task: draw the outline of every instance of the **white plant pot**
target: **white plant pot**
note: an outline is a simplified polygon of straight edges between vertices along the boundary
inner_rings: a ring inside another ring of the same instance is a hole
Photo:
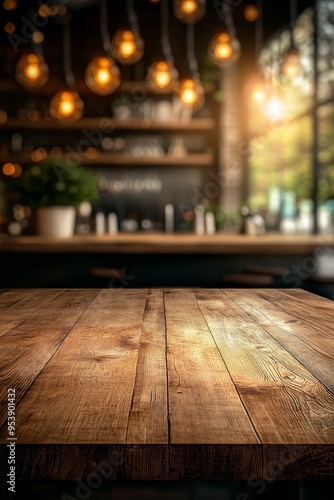
[[[52,206],[50,207],[41,207],[37,209],[37,229],[39,235],[55,237],[71,237],[74,233],[76,212],[74,207],[70,206]]]

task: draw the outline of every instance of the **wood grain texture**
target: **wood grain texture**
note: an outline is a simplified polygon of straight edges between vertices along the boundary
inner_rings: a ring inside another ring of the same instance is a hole
[[[94,290],[68,290],[52,298],[52,303],[48,302],[34,314],[30,316],[17,326],[1,336],[0,351],[1,366],[0,371],[0,401],[4,403],[7,399],[7,390],[14,387],[16,391],[16,404],[18,405],[23,397],[59,347],[75,324],[98,292]],[[0,410],[0,427],[6,423],[7,409],[5,405],[1,403]],[[5,429],[3,427],[0,433],[0,443],[6,439]],[[28,414],[31,414],[31,409],[28,409]],[[51,291],[50,296],[55,293]],[[46,296],[47,291],[43,291]]]
[[[265,445],[263,448],[263,476],[264,480],[272,481],[289,480],[300,480],[302,471],[302,479],[309,480],[333,480],[334,476],[334,445],[315,445],[307,444],[305,445]]]
[[[138,446],[134,445],[21,445],[17,445],[18,468],[19,480],[81,480],[86,482],[87,478],[96,483],[101,479],[117,481],[124,480],[160,480],[169,479],[169,454],[167,445]]]
[[[47,294],[44,290],[33,290],[17,294],[19,293],[12,290],[0,295],[0,313],[1,317],[0,328],[0,337],[8,331],[21,323],[30,316],[31,316],[42,308],[46,304],[52,301],[56,297],[62,294],[65,290],[56,289],[58,290],[48,290]],[[13,299],[13,296],[20,300]]]
[[[24,443],[58,443],[60,435],[63,443],[126,443],[127,424],[135,381],[139,344],[142,328],[142,321],[146,300],[146,291],[123,290],[102,290],[92,304],[82,316],[49,364],[47,369],[38,379],[21,405],[21,411],[17,419],[17,424],[26,430],[20,441]],[[30,408],[35,408],[33,413]]]
[[[242,404],[221,356],[197,304],[194,295],[191,291],[177,290],[166,290],[165,295],[166,327],[167,331],[167,352],[170,419],[171,427],[171,444],[183,444],[187,443],[198,444],[249,444],[257,442],[257,437],[249,418]]]
[[[148,443],[167,444],[169,440],[168,432],[167,381],[166,356],[166,342],[165,321],[163,303],[163,290],[150,290],[147,297],[143,317],[143,322],[138,355],[135,382],[127,428],[126,442],[142,444]]]
[[[205,254],[276,255],[310,255],[321,245],[334,245],[334,237],[326,237],[325,243],[323,237],[311,235],[294,235],[270,234],[259,237],[245,235],[220,233],[213,235],[199,235],[187,233],[181,234],[151,233],[153,234],[121,234],[100,236],[94,235],[81,236],[77,235],[72,238],[54,238],[38,236],[31,236],[9,237],[0,244],[0,252],[22,252],[45,253],[49,252],[86,253],[123,253],[134,254],[138,253],[153,254],[157,253],[164,254]]]
[[[260,479],[334,479],[334,399],[333,374],[334,356],[332,327],[334,314],[332,302],[298,290],[264,290],[106,289],[98,290],[0,290],[0,312],[7,326],[0,337],[0,396],[1,400],[0,477],[6,478],[6,400],[8,387],[15,387],[17,392],[16,422],[18,442],[18,477],[22,479],[56,480],[94,477],[98,465],[109,471],[109,480],[200,479],[235,480]]]
[[[302,313],[300,304],[290,300],[272,290],[268,290],[264,295],[262,291],[245,294],[241,292],[236,293],[231,290],[226,293],[255,321],[267,331],[285,350],[290,352],[293,356],[319,379],[330,390],[334,393],[334,382],[333,371],[334,347],[333,336],[330,332],[331,324],[326,323],[328,316],[324,315],[320,323],[320,316],[316,322],[311,317],[323,314],[317,312],[317,305],[314,312],[309,301],[307,306]],[[309,322],[316,323],[311,329]]]
[[[290,301],[292,300],[283,294],[278,294],[276,290],[269,290],[267,295],[263,296],[262,291],[258,291],[258,295],[268,301],[272,302],[279,311],[282,310],[288,315],[293,318],[297,318],[305,327],[302,332],[310,331],[310,335],[316,331],[320,337],[322,342],[324,337],[331,340],[333,337],[333,329],[331,323],[334,313],[334,302],[327,299],[319,300],[322,297],[316,297],[313,304],[312,298],[313,294],[306,292],[308,299],[304,298],[303,301],[297,300]]]
[[[274,339],[231,299],[244,291],[227,291],[228,296],[222,291],[213,291],[209,294],[201,291],[194,292],[201,310],[216,341],[218,347],[260,439],[263,444],[283,443],[300,444],[309,443],[322,444],[334,442],[334,397],[313,375]]]
[[[246,478],[250,480],[257,480],[262,478],[262,448],[257,445],[190,445],[186,446],[178,445],[171,445],[170,450],[170,480],[201,480],[207,478],[214,480],[242,480]]]

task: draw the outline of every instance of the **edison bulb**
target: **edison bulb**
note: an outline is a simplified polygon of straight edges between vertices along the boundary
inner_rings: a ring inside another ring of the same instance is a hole
[[[254,22],[258,19],[260,15],[260,11],[258,7],[256,5],[250,4],[245,7],[244,12],[245,19],[250,22]]]
[[[72,122],[77,120],[81,118],[83,113],[84,106],[83,102],[77,92],[66,90],[57,93],[51,100],[49,109],[51,117],[57,120],[67,122]]]
[[[244,91],[244,95],[246,102],[247,100],[248,105],[256,109],[263,108],[269,100],[272,90],[267,81],[259,74],[255,74],[248,80],[245,86]]]
[[[48,80],[49,76],[49,69],[42,56],[33,53],[29,53],[24,55],[20,57],[16,66],[16,70],[15,75],[17,81],[22,85],[28,89],[36,89],[40,88],[45,85]]]
[[[238,61],[240,57],[241,53],[241,47],[239,41],[233,36],[227,32],[222,32],[217,34],[213,37],[209,43],[208,50],[209,56],[211,61],[216,65],[222,68],[228,67]]]
[[[159,60],[152,63],[148,70],[147,77],[146,81],[149,88],[155,92],[163,92],[171,89],[174,85],[178,77],[178,73],[174,65],[164,60]]]
[[[174,13],[177,18],[181,21],[187,23],[193,23],[198,21],[205,15],[206,9],[206,0],[174,0]]]
[[[113,56],[116,60],[122,64],[133,64],[139,61],[142,57],[144,53],[144,43],[139,34],[134,32],[130,30],[118,30],[114,36],[112,42],[112,46],[111,48]]]
[[[105,57],[95,57],[88,65],[85,72],[85,81],[89,89],[93,92],[99,95],[107,95],[112,93],[120,84],[121,79],[120,76],[120,71],[118,67],[112,59]]]
[[[179,89],[178,93],[181,100],[185,105],[190,107],[194,110],[200,109],[204,104],[204,99],[205,101],[204,94],[205,94],[204,89],[200,81],[190,78],[184,78],[180,83]]]
[[[294,47],[291,47],[286,53],[283,61],[282,68],[282,72],[283,76],[290,78],[295,78],[299,76],[301,71],[301,68],[300,57],[298,49]]]

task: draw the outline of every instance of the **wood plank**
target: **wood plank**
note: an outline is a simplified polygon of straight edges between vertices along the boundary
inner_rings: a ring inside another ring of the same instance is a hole
[[[35,290],[29,295],[22,294],[22,299],[7,306],[0,307],[1,322],[0,323],[0,337],[13,328],[19,325],[23,321],[34,314],[55,298],[65,292],[65,289],[58,289],[56,290]]]
[[[28,297],[30,297],[38,291],[34,289],[3,289],[0,293],[0,309],[1,313],[7,308],[19,302]]]
[[[327,337],[329,339],[333,339],[333,331],[332,324],[334,316],[334,302],[315,295],[305,291],[304,299],[299,300],[295,290],[291,290],[292,294],[286,294],[276,290],[268,290],[268,294],[264,296],[261,289],[257,294],[268,301],[274,302],[280,310],[282,310],[296,318],[301,322],[310,326],[312,330],[317,330],[319,335]]]
[[[312,444],[298,445],[292,445],[286,444],[284,445],[265,445],[263,448],[263,480],[268,481],[307,480],[333,480],[334,476],[334,445],[316,445]]]
[[[209,330],[199,310],[193,294],[190,290],[165,290],[165,307],[167,335],[167,350],[170,421],[170,444],[256,444],[258,440],[251,423],[243,406]]]
[[[50,445],[27,445],[17,444],[17,480],[37,480],[72,481],[81,480],[87,484],[87,479],[91,477],[93,484],[95,478],[95,485],[100,479],[107,480],[160,480],[169,479],[168,445],[147,445],[143,446],[129,445],[113,445],[109,444],[97,445],[60,445],[54,444]]]
[[[125,444],[129,417],[135,383],[139,346],[147,296],[146,290],[115,289],[105,289],[100,292],[98,296],[82,316],[49,364],[22,401],[17,419],[17,426],[25,429],[24,435],[20,439],[19,443],[69,443],[104,443]],[[148,430],[147,433],[153,441],[152,430]]]
[[[172,119],[165,122],[161,121],[156,121],[148,119],[144,120],[140,119],[128,119],[124,120],[110,117],[87,117],[70,124],[72,130],[98,129],[102,131],[121,130],[160,130],[164,131],[168,130],[177,131],[196,131],[211,130],[215,128],[216,124],[215,120],[210,118],[196,118],[188,121],[172,120]],[[35,130],[57,130],[64,131],[64,125],[56,121],[39,120],[34,122],[17,118],[11,118],[4,124],[0,126],[1,130],[8,129]]]
[[[98,165],[105,165],[109,166],[116,165],[142,166],[144,167],[150,165],[159,166],[184,166],[186,167],[201,166],[205,167],[214,165],[215,158],[212,154],[200,153],[192,153],[182,156],[177,156],[165,154],[158,156],[139,156],[123,153],[99,153],[96,158],[92,159],[89,158],[85,155],[77,153],[76,158],[80,161],[84,161],[85,165],[88,165],[94,167]],[[22,153],[13,157],[12,153],[7,156],[2,155],[1,161],[5,163],[10,161],[19,163],[22,165],[31,164],[31,153]],[[51,159],[53,158],[47,155],[47,159]]]
[[[245,291],[213,291],[194,291],[195,295],[198,300],[199,307],[215,339],[217,345],[253,424],[263,444],[304,444],[308,443],[321,444],[331,444],[334,440],[334,396],[300,363],[275,340],[230,298]]]
[[[170,445],[170,480],[177,480],[218,480],[243,480],[246,478],[249,480],[257,480],[262,478],[262,447],[258,445],[210,445]]]
[[[271,290],[266,291],[264,295],[262,291],[246,292],[229,290],[227,293],[247,314],[270,334],[284,349],[288,351],[328,388],[334,393],[333,365],[334,363],[334,347],[333,338],[326,335],[322,335],[317,331],[310,327],[301,317],[300,321],[294,313],[295,308],[295,304],[292,299],[286,299],[290,305],[291,314],[281,309],[280,292],[273,294]],[[314,313],[312,309],[305,307],[304,317]]]
[[[64,339],[86,308],[89,303],[94,299],[98,292],[94,290],[69,290],[55,297],[41,309],[1,337],[0,350],[0,357],[2,361],[0,369],[0,401],[6,401],[8,388],[16,388],[16,404],[19,405],[20,401],[62,343]],[[3,403],[0,407],[0,427],[3,426],[0,436],[0,442],[4,442],[7,436],[4,426],[7,416],[7,409]],[[43,292],[47,295],[47,291]]]
[[[168,444],[167,374],[166,365],[166,342],[163,294],[163,290],[148,290],[143,320],[143,324],[139,347],[136,376],[127,430],[126,443],[145,444],[149,443],[162,444]]]

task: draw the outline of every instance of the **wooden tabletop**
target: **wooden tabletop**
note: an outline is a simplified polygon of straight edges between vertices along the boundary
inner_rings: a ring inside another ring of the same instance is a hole
[[[218,233],[214,235],[197,235],[193,233],[177,233],[173,234],[159,233],[120,233],[115,235],[99,235],[75,236],[71,238],[55,238],[38,236],[0,237],[0,252],[24,252],[43,253],[54,252],[77,253],[125,253],[134,254],[138,253],[181,254],[270,254],[295,255],[310,254],[323,247],[334,245],[334,237],[327,235],[303,235],[269,234],[261,236],[252,236],[236,234]]]
[[[16,405],[16,444],[19,475],[22,479],[76,479],[111,465],[110,479],[289,479],[334,478],[334,350],[333,333],[334,303],[301,290],[228,290],[178,289],[28,290],[0,290],[0,438],[1,448],[0,473],[7,471],[7,389],[15,389]]]

